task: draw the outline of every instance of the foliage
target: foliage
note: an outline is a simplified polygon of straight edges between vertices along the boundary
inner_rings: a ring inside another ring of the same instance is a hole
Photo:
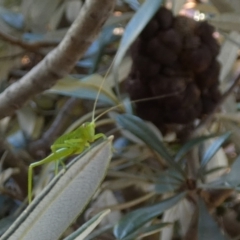
[[[161,6],[169,1],[153,1],[122,0],[117,1],[114,12],[104,25],[101,32],[82,58],[77,61],[73,70],[48,90],[34,97],[13,115],[0,120],[1,191],[0,198],[0,233],[3,239],[31,239],[38,235],[43,239],[80,239],[139,239],[234,239],[240,232],[232,232],[229,225],[237,223],[239,200],[239,175],[240,151],[239,138],[238,87],[222,105],[223,111],[215,114],[211,122],[205,122],[204,118],[200,120],[204,128],[198,133],[194,127],[189,135],[187,127],[182,130],[188,138],[180,142],[173,125],[170,134],[161,133],[157,127],[134,114],[134,110],[122,87],[132,65],[128,53],[128,49]],[[0,93],[29,72],[61,41],[74,20],[84,7],[84,1],[34,0],[5,0],[0,2]],[[238,51],[240,46],[239,19],[240,7],[239,0],[213,0],[202,3],[191,4],[183,0],[173,1],[172,10],[177,15],[180,11],[189,14],[191,8],[196,20],[206,19],[216,27],[218,39],[221,45],[221,50],[218,59],[221,63],[220,86],[224,93],[239,69]],[[115,136],[102,141],[96,142],[85,152],[69,159],[65,159],[66,167],[54,178],[54,164],[45,165],[35,173],[34,201],[23,211],[27,194],[27,168],[29,164],[47,156],[51,145],[56,138],[75,129],[91,119],[94,113],[95,117],[103,114],[96,122],[96,131]],[[93,104],[97,97],[97,109],[93,114]],[[104,77],[107,71],[112,65],[114,70]],[[226,220],[230,212],[237,217]],[[224,213],[219,214],[219,209],[224,209]],[[105,115],[110,106],[112,111]]]

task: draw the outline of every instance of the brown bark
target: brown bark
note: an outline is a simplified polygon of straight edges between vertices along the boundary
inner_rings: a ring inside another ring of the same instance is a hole
[[[17,82],[8,87],[0,96],[0,119],[15,113],[13,112],[22,107],[24,103],[30,99],[35,95],[40,93],[47,89],[51,88],[59,79],[67,75],[75,65],[76,61],[80,59],[99,33],[103,25],[113,10],[115,4],[115,0],[86,0],[78,16],[59,45],[52,51],[37,65],[29,72]]]

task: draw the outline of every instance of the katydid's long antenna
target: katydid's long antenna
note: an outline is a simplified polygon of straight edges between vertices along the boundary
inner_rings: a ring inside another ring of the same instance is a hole
[[[95,112],[98,99],[102,88],[106,79],[109,74],[113,64],[114,60],[114,58],[106,73],[104,76],[100,86],[97,93],[93,108],[92,121],[93,123],[95,116]]]
[[[175,92],[168,94],[163,95],[154,97],[145,98],[132,101],[131,103],[136,103],[141,102],[150,101],[163,98],[171,97],[179,94],[185,91],[185,87],[183,90]],[[121,103],[117,105],[112,107],[105,111],[95,118],[95,122],[97,120],[104,115],[110,111],[113,110],[118,107],[123,106],[124,103]]]

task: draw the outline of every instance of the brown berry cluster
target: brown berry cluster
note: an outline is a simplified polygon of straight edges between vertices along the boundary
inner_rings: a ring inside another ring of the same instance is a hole
[[[181,124],[191,123],[194,119],[198,118],[211,111],[220,97],[220,93],[218,89],[218,78],[220,70],[220,65],[216,59],[219,52],[219,45],[213,36],[214,28],[206,22],[197,22],[185,16],[180,16],[174,17],[168,9],[161,7],[142,32],[131,48],[131,54],[133,61],[132,69],[126,83],[127,90],[133,100],[169,94],[176,92],[180,92],[179,94],[170,97],[158,99],[153,101],[140,102],[136,104],[136,110],[138,115],[144,119],[151,121],[160,127],[164,124],[172,123]]]

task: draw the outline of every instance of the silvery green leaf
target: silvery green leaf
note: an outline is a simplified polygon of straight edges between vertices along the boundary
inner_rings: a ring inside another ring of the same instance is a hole
[[[78,156],[63,169],[33,201],[21,214],[7,231],[2,235],[1,240],[12,240],[21,239],[28,240],[59,239],[62,234],[83,210],[88,203],[103,179],[106,173],[112,154],[112,141],[113,137],[109,137],[108,139],[99,144],[82,154]]]

